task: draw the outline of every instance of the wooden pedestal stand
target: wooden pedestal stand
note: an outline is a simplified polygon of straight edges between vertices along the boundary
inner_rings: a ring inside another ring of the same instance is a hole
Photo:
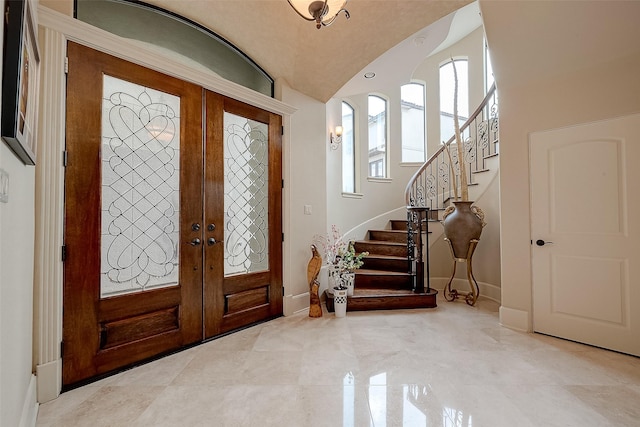
[[[452,243],[448,238],[444,238],[449,244],[453,261],[453,267],[451,277],[444,289],[444,296],[447,301],[453,301],[460,297],[463,297],[468,305],[474,306],[479,296],[479,288],[472,271],[472,257],[479,240],[475,239],[470,240],[468,252],[466,258],[456,258],[454,252]],[[451,285],[454,279],[456,271],[457,262],[466,262],[467,268],[467,278],[471,291],[469,292],[463,292],[456,289],[451,289]]]

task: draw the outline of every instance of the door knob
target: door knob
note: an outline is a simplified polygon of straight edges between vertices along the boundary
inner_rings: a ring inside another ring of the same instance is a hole
[[[222,242],[222,240],[218,241],[215,238],[211,237],[207,240],[208,245],[211,246],[216,245],[214,244]]]
[[[540,246],[544,246],[546,244],[551,244],[554,242],[547,242],[541,239],[537,239],[539,240],[536,240],[536,245]]]
[[[193,246],[197,246],[201,244],[201,240],[199,238],[195,238],[190,242],[188,242],[189,244]]]

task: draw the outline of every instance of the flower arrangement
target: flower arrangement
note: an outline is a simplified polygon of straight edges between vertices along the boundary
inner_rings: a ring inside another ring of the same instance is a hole
[[[342,236],[338,227],[334,224],[331,228],[331,232],[323,236],[321,235],[316,235],[313,240],[322,250],[325,262],[330,265],[336,265],[339,254],[344,253],[347,249],[347,243],[344,241]]]
[[[316,235],[313,240],[316,245],[322,249],[325,261],[328,265],[337,267],[340,272],[344,272],[353,271],[363,265],[363,258],[370,254],[366,251],[356,255],[353,241],[346,241],[336,225],[331,225],[331,232],[326,235]]]
[[[340,272],[352,272],[357,269],[361,267],[364,263],[363,258],[369,255],[369,253],[365,251],[360,253],[356,255],[354,244],[354,242],[350,241],[347,246],[347,250],[339,253],[337,257],[337,265]]]

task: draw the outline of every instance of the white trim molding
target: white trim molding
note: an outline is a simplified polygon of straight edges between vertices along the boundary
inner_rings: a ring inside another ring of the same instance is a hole
[[[36,379],[35,375],[32,375],[29,384],[26,395],[25,394],[21,416],[18,427],[34,427],[36,424],[39,406],[39,405],[36,399]]]
[[[515,309],[503,306],[501,306],[499,311],[500,319],[500,324],[505,327],[516,330],[526,332],[532,332],[531,319],[530,313],[526,311],[522,310]]]
[[[308,291],[304,293],[295,295],[285,295],[283,303],[284,309],[283,311],[285,316],[289,316],[305,310],[309,310],[310,295]]]
[[[500,286],[478,281],[479,293],[479,297],[491,300],[500,304],[501,302],[501,290]],[[450,278],[438,277],[432,277],[430,281],[430,287],[441,292],[443,291]],[[452,287],[461,291],[469,291],[469,285],[467,279],[455,278],[452,284]]]
[[[42,45],[42,72],[39,119],[36,172],[35,223],[35,263],[34,274],[35,326],[34,349],[38,388],[38,401],[42,403],[58,398],[61,388],[61,370],[56,367],[61,364],[63,272],[61,253],[64,242],[63,228],[64,222],[64,180],[63,155],[65,140],[65,105],[66,81],[64,69],[65,63],[66,41],[63,35],[48,28],[40,27]]]

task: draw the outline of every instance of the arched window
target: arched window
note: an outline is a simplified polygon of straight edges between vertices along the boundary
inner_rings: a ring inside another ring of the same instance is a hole
[[[195,62],[197,66],[204,66],[226,79],[269,96],[273,97],[274,80],[251,59],[226,40],[209,30],[192,21],[166,10],[137,1],[111,1],[75,0],[75,14],[77,19],[123,37],[151,44]]]
[[[380,96],[372,95],[368,95],[368,131],[369,153],[368,157],[369,171],[369,177],[376,178],[387,178],[387,172],[387,101]]]
[[[447,142],[454,134],[454,122],[453,118],[454,92],[455,81],[453,67],[453,61],[449,61],[440,67],[440,134],[441,142]],[[458,80],[458,115],[460,126],[468,119],[469,113],[469,104],[468,61],[465,59],[456,59],[455,62]]]
[[[402,162],[425,162],[425,85],[417,83],[409,83],[401,87],[401,115],[402,137]]]
[[[347,103],[342,101],[342,125],[343,129],[342,140],[342,191],[345,193],[356,193],[356,173],[355,128],[355,110]]]

